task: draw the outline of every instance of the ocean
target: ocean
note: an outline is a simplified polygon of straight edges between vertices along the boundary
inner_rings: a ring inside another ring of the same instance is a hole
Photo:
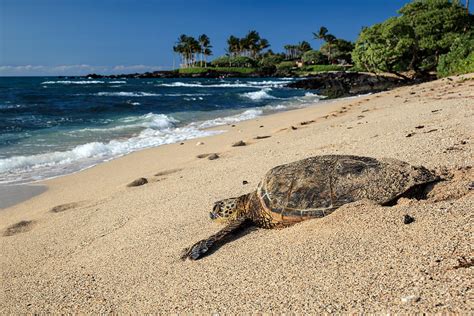
[[[209,127],[231,124],[268,114],[307,106],[323,98],[314,93],[283,87],[295,78],[195,79],[103,79],[40,77],[0,77],[0,184],[10,184],[29,183],[78,171],[108,160],[142,149],[215,134],[223,131],[209,131]]]

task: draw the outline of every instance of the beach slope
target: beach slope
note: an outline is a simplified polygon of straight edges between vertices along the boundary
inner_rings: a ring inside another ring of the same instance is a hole
[[[1,273],[0,314],[33,313],[150,313],[205,312],[233,313],[254,312],[342,313],[355,312],[452,312],[465,313],[474,312],[472,285],[474,257],[473,244],[474,178],[473,174],[474,78],[472,74],[397,89],[368,96],[341,100],[216,128],[227,132],[211,137],[140,151],[77,173],[43,182],[49,190],[28,200],[0,211],[0,261]],[[447,180],[437,184],[424,200],[401,199],[396,205],[383,207],[366,201],[347,204],[325,218],[307,221],[282,230],[253,229],[243,232],[241,236],[198,262],[179,260],[181,249],[221,229],[207,217],[214,201],[251,192],[268,169],[278,165],[320,154],[346,154],[395,158],[436,170]],[[149,182],[132,188],[126,185],[142,176]],[[219,159],[209,160],[205,154],[218,153]],[[404,223],[405,214],[416,220],[408,225]],[[232,147],[233,143],[243,140],[247,146]]]

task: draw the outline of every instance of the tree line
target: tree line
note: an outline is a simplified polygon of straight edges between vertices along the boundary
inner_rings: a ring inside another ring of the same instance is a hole
[[[474,71],[474,17],[468,10],[468,0],[464,7],[459,0],[413,0],[398,11],[399,15],[372,26],[363,28],[355,43],[336,37],[324,26],[312,34],[314,40],[324,41],[319,50],[314,50],[308,41],[285,45],[283,53],[275,53],[269,48],[271,43],[254,30],[249,31],[244,37],[230,36],[227,40],[226,56],[219,57],[212,62],[213,66],[278,68],[282,66],[292,67],[293,63],[299,62],[310,65],[344,64],[353,66],[354,70],[374,72],[388,72],[407,79],[406,72],[411,72],[418,76],[423,76],[434,71],[443,76],[455,73]],[[183,67],[208,66],[207,59],[212,53],[209,36],[203,34],[196,38],[182,34],[172,50],[180,55]]]

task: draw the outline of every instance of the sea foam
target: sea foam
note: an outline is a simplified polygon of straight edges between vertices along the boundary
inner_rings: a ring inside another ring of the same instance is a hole
[[[141,92],[99,92],[95,95],[102,96],[109,96],[128,97],[147,97],[162,96],[162,94],[153,93]]]
[[[269,92],[273,89],[270,88],[264,88],[264,89],[257,91],[252,92],[248,92],[241,94],[242,96],[250,99],[256,101],[267,99],[275,99],[277,98],[273,96],[268,93]]]

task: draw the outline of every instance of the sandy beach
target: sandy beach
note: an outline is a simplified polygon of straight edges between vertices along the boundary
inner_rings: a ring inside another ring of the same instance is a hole
[[[243,313],[266,312],[329,313],[376,312],[385,313],[436,312],[474,313],[473,287],[474,239],[473,221],[474,201],[473,141],[474,121],[474,75],[470,74],[396,89],[373,95],[334,101],[213,129],[226,131],[218,135],[139,151],[71,175],[40,182],[48,188],[45,192],[0,211],[0,267],[1,271],[0,314],[46,313]],[[348,204],[326,217],[307,221],[282,230],[250,229],[209,256],[197,261],[180,261],[181,250],[219,230],[221,226],[210,221],[208,214],[215,201],[252,192],[268,169],[278,165],[321,154],[346,154],[395,158],[436,170],[447,180],[436,185],[425,200],[401,199],[396,205],[383,207],[366,200]],[[126,187],[129,183],[140,177],[148,178],[148,184],[137,187]],[[402,223],[406,213],[416,220],[408,225]],[[219,159],[197,158],[217,152]],[[247,146],[231,147],[233,143],[243,140]]]

